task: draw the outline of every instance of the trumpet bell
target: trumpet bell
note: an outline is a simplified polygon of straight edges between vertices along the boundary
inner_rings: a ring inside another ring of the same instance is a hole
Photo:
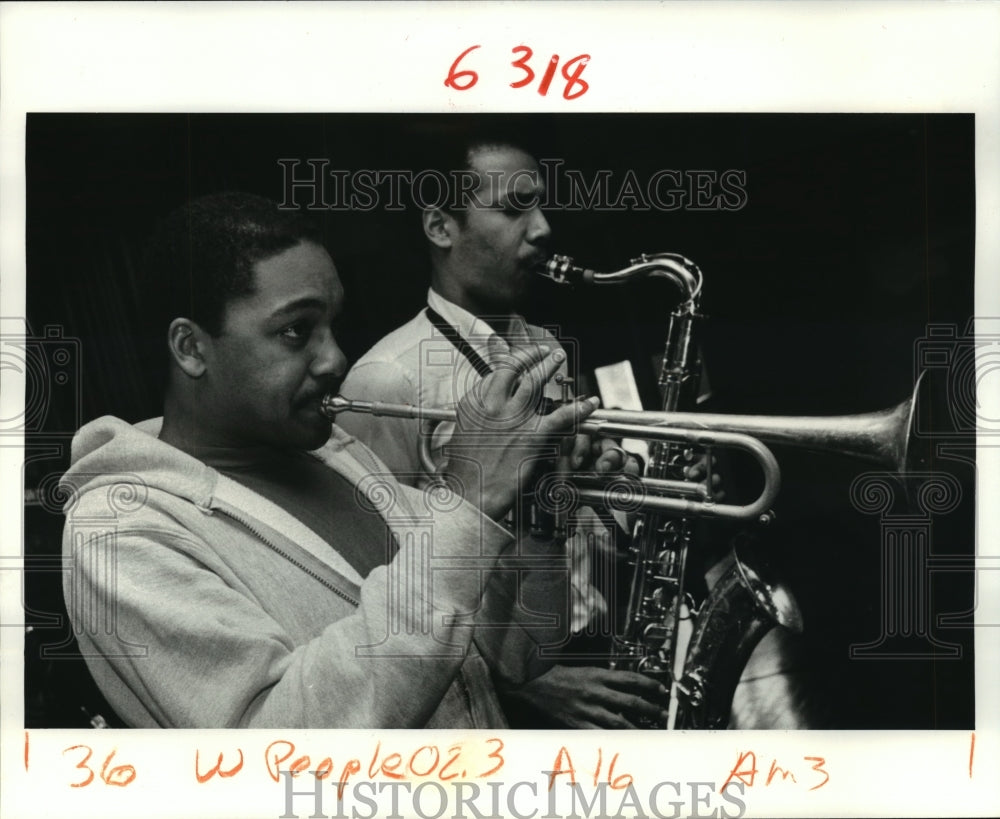
[[[780,416],[611,410],[597,410],[587,421],[598,423],[644,425],[652,427],[680,428],[703,431],[708,435],[714,432],[736,433],[746,435],[770,445],[789,446],[816,452],[833,453],[873,463],[896,472],[902,476],[918,469],[924,460],[917,442],[916,419],[918,407],[928,404],[928,382],[923,371],[918,378],[912,393],[907,399],[892,407],[872,413],[838,416]]]

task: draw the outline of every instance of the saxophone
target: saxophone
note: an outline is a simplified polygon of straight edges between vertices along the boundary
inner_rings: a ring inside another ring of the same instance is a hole
[[[775,625],[802,631],[802,617],[791,593],[773,580],[757,554],[743,548],[730,554],[727,567],[699,605],[687,588],[693,519],[645,510],[638,515],[629,552],[631,582],[624,624],[613,640],[609,668],[636,671],[659,681],[670,690],[670,707],[664,724],[651,722],[642,727],[668,729],[723,728],[728,724],[733,696],[744,667],[757,644]],[[559,284],[621,284],[640,278],[668,279],[682,295],[671,315],[659,382],[663,397],[663,412],[679,411],[694,396],[700,371],[696,339],[703,274],[694,263],[678,254],[642,255],[621,271],[602,273],[575,266],[568,256],[554,256],[541,273]],[[683,444],[659,440],[651,442],[645,477],[660,480],[676,477],[683,464],[691,458],[691,450]],[[711,451],[706,449],[704,465],[711,472]],[[711,488],[711,474],[704,483]]]

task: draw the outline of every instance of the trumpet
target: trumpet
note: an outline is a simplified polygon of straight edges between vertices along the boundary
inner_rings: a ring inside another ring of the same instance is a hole
[[[697,482],[659,478],[575,473],[570,479],[581,501],[611,508],[687,517],[767,521],[772,504],[780,491],[780,467],[768,444],[794,447],[817,452],[830,452],[866,461],[904,475],[916,467],[914,420],[924,379],[921,374],[910,397],[892,407],[872,413],[838,416],[781,416],[618,410],[596,410],[579,427],[578,431],[600,437],[644,439],[653,442],[667,442],[709,452],[714,447],[742,450],[753,456],[763,473],[764,485],[758,497],[746,505],[719,503],[713,499],[711,457],[705,458],[706,472],[704,479]],[[323,399],[320,410],[331,420],[344,411],[443,422],[457,422],[456,410],[350,399],[330,394]]]

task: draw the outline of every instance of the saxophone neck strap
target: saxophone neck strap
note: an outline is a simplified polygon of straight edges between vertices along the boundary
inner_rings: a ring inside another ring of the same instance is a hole
[[[436,329],[469,361],[480,376],[484,377],[493,372],[492,366],[482,358],[479,354],[459,332],[456,328],[451,325],[434,309],[428,306],[425,311],[428,318]]]

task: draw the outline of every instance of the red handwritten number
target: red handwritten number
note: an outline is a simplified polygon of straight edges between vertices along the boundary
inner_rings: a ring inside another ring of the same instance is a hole
[[[110,763],[116,752],[114,748],[105,759],[100,772],[100,778],[107,785],[123,787],[131,783],[136,777],[135,768],[131,765],[120,765],[109,769]],[[87,771],[87,776],[82,782],[70,783],[70,787],[87,787],[94,779],[95,775],[93,770],[87,764],[93,754],[92,748],[84,745],[75,745],[64,749],[63,753],[81,749],[87,751],[84,757],[75,767],[79,769]]]
[[[602,765],[603,749],[600,747],[598,747],[597,760],[597,764],[594,771],[593,776],[593,780],[594,786],[596,789],[600,772]]]
[[[506,761],[501,754],[504,744],[502,740],[498,738],[491,738],[486,740],[488,743],[497,743],[496,749],[489,754],[487,758],[498,760],[498,763],[491,769],[483,773],[479,774],[479,778],[483,778],[491,775],[501,769]]]
[[[443,767],[439,770],[439,777],[443,782],[458,777],[458,771],[451,773],[446,776],[445,774],[452,765],[457,763],[462,745],[457,743],[456,745],[450,746],[448,750],[451,755]]]
[[[567,100],[577,99],[589,90],[589,84],[580,77],[589,62],[590,54],[581,54],[571,59],[564,64],[561,70],[561,74],[566,81],[566,85],[563,91],[563,98]],[[518,81],[509,83],[512,88],[520,88],[530,84],[535,79],[535,71],[527,64],[533,55],[532,49],[524,44],[512,49],[512,53],[522,55],[519,59],[512,62],[513,67],[521,69],[524,73],[524,77]],[[538,87],[538,93],[543,96],[547,94],[559,63],[559,55],[552,55]]]
[[[409,764],[409,769],[415,776],[420,777],[429,776],[437,767],[440,761],[440,752],[436,745],[424,745],[417,749],[411,757]],[[414,766],[414,762],[424,749],[434,753],[433,761],[424,772],[418,772]]]
[[[581,54],[566,62],[562,67],[561,73],[566,82],[562,95],[565,100],[574,100],[589,91],[589,84],[580,77],[590,60],[590,54]],[[459,64],[472,51],[481,47],[477,44],[466,49],[453,62],[444,81],[444,86],[460,91],[468,90],[477,84],[480,76],[473,70],[459,70]],[[536,77],[535,71],[529,64],[534,52],[529,46],[522,44],[511,49],[511,53],[518,58],[511,62],[512,68],[519,69],[524,74],[521,78],[509,83],[511,88],[520,88],[530,85]],[[553,53],[542,77],[537,90],[540,95],[546,96],[559,66],[560,56]]]
[[[829,773],[824,770],[822,766],[825,764],[825,758],[819,757],[804,757],[805,760],[816,762],[812,767],[813,770],[824,775],[824,780],[808,790],[814,790],[820,788],[828,782],[830,778]]]
[[[616,752],[611,761],[608,772],[608,781],[613,789],[618,790],[630,787],[633,783],[634,779],[632,775],[627,772],[616,777],[614,775],[615,766],[619,756]]]
[[[24,751],[24,763],[25,771],[27,772],[29,768],[29,734],[26,730],[25,734]],[[970,769],[971,767],[971,759],[970,761]]]
[[[64,749],[63,754],[68,752],[80,749],[84,749],[87,753],[84,757],[76,766],[78,769],[87,771],[88,775],[84,780],[80,782],[70,783],[70,786],[76,788],[88,786],[94,780],[95,773],[86,765],[93,753],[92,749],[83,745],[75,745]]]
[[[533,81],[535,74],[533,70],[527,65],[527,61],[532,57],[533,53],[532,49],[525,45],[521,45],[512,49],[512,53],[523,52],[523,56],[519,59],[511,63],[512,67],[519,68],[526,73],[524,78],[516,82],[510,83],[510,87],[515,88],[523,87],[529,84]]]
[[[136,777],[136,773],[135,768],[131,765],[119,765],[109,770],[110,763],[117,750],[112,750],[103,763],[101,771],[101,777],[105,784],[123,787],[131,783]]]
[[[581,96],[589,90],[589,85],[586,81],[581,79],[580,76],[589,62],[590,58],[590,54],[581,54],[564,64],[562,70],[562,75],[567,81],[563,94],[563,98],[567,100],[575,99]],[[579,90],[571,93],[571,89],[575,86],[579,86]],[[575,70],[570,73],[570,67],[577,63]]]
[[[549,86],[557,68],[559,60],[559,55],[553,55],[550,59],[549,63],[538,89],[538,94],[544,96],[548,93]]]
[[[447,76],[444,82],[445,86],[461,91],[467,90],[473,87],[478,81],[478,75],[475,71],[469,70],[457,71],[458,65],[464,57],[474,50],[481,47],[478,45],[474,45],[465,50],[455,59],[450,68]]]

